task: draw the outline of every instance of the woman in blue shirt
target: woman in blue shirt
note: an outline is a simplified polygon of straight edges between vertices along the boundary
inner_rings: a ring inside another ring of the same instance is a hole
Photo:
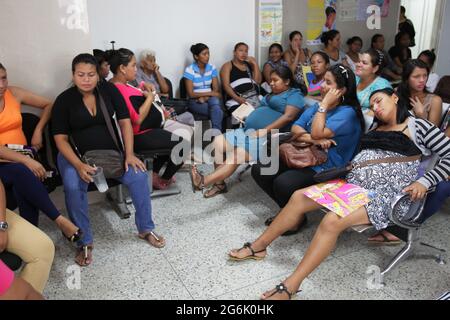
[[[195,166],[192,167],[191,174],[192,182],[194,191],[203,189],[208,186],[213,186],[204,195],[206,199],[228,191],[224,180],[233,174],[240,164],[252,161],[256,161],[262,156],[268,154],[264,152],[267,132],[271,130],[290,131],[292,125],[304,108],[304,102],[303,97],[299,89],[290,88],[294,81],[292,72],[288,67],[282,66],[272,71],[271,76],[271,82],[272,94],[265,97],[258,108],[250,114],[246,120],[244,129],[230,130],[223,136],[216,137],[214,141],[215,159],[215,164],[216,170],[212,174],[205,176],[199,173]],[[228,156],[231,150],[231,158],[222,159],[226,152]]]
[[[293,134],[307,133],[300,137],[299,141],[319,145],[328,150],[328,161],[317,167],[298,169],[291,169],[281,162],[278,172],[272,175],[264,174],[265,165],[259,164],[253,166],[252,175],[257,183],[281,208],[285,207],[294,192],[298,190],[315,184],[314,175],[322,170],[334,167],[342,167],[352,159],[357,148],[360,136],[364,128],[364,121],[356,95],[356,81],[355,76],[351,69],[342,65],[336,65],[329,68],[325,75],[321,90],[323,101],[307,109],[293,126],[291,130]],[[295,234],[306,224],[306,219],[299,224],[295,230],[288,231],[285,235]],[[269,218],[265,223],[269,225],[274,218]],[[327,111],[323,109],[324,104],[330,106]],[[335,96],[335,92],[339,92],[339,100]]]
[[[360,60],[356,65],[357,96],[362,109],[365,121],[365,125],[366,131],[369,130],[373,122],[374,116],[373,112],[370,109],[370,97],[372,93],[378,90],[386,88],[392,88],[391,84],[385,79],[379,76],[383,70],[387,60],[382,51],[376,50],[371,48],[360,56]]]

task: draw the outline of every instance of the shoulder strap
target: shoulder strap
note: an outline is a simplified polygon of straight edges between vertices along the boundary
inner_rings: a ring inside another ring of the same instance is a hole
[[[353,168],[361,168],[376,164],[387,163],[401,163],[410,162],[418,160],[420,160],[422,156],[420,155],[415,155],[417,156],[401,157],[391,157],[380,159],[365,161],[357,164],[353,164],[352,162],[351,167]]]
[[[123,149],[123,145],[119,143],[117,137],[113,128],[113,125],[107,109],[106,105],[102,96],[98,89],[97,90],[97,91],[99,99],[100,109],[103,114],[109,132],[112,138],[115,145],[118,149],[120,151],[124,150]]]

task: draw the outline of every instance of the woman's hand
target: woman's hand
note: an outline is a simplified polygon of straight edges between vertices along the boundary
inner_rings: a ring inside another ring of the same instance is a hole
[[[125,160],[125,169],[127,173],[128,171],[130,166],[133,168],[136,173],[139,171],[146,172],[146,168],[143,162],[135,156],[133,155],[129,155],[131,156],[127,156]]]
[[[36,129],[33,134],[31,141],[31,145],[36,151],[40,150],[43,146],[43,132],[40,130]]]
[[[328,139],[323,139],[315,141],[315,144],[319,146],[324,150],[328,150],[329,149],[333,146],[337,146],[337,144],[334,140]]]
[[[257,63],[255,58],[251,56],[248,56],[246,60],[247,62],[253,65],[256,65],[257,67]]]
[[[266,129],[261,129],[254,131],[250,136],[254,138],[262,137],[266,136],[269,131]]]
[[[83,181],[87,183],[91,183],[94,181],[92,177],[96,172],[96,168],[93,167],[84,163],[81,163],[80,165],[76,167],[78,174]]]
[[[413,201],[421,200],[425,197],[428,190],[427,188],[420,183],[418,182],[414,182],[414,183],[407,187],[402,191],[405,193],[409,193],[412,200]]]
[[[343,95],[343,90],[335,89],[333,88],[328,91],[323,99],[321,103],[321,106],[327,110],[331,110],[334,106],[338,105]]]
[[[425,106],[423,105],[418,97],[413,98],[412,96],[410,99],[411,107],[412,105],[414,113],[417,117],[421,117],[422,118],[425,114]]]
[[[202,103],[206,103],[209,99],[208,97],[202,97],[198,98],[197,102],[198,100],[198,102],[204,104]]]
[[[146,91],[150,93],[152,93],[157,90],[156,89],[154,85],[150,83],[144,82],[143,85],[143,89],[144,93]]]
[[[46,178],[46,171],[42,164],[28,157],[27,158],[23,164],[27,167],[32,171],[34,175],[42,181]]]

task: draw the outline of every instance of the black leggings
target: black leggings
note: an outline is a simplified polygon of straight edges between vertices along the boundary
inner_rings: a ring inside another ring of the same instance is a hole
[[[273,175],[261,175],[261,169],[265,166],[258,164],[253,165],[252,170],[252,176],[256,182],[278,205],[281,208],[285,207],[291,197],[297,190],[311,186],[316,183],[313,178],[316,172],[310,168],[298,169],[290,169],[280,161],[280,167],[278,172]]]
[[[38,225],[39,217],[39,211],[41,211],[52,220],[55,220],[61,215],[50,199],[47,191],[45,187],[33,173],[24,165],[17,163],[0,163],[0,178],[4,185],[6,190],[8,202],[8,208],[13,209],[17,206],[19,207],[20,215],[27,221],[36,226]]]
[[[134,148],[137,153],[146,151],[151,150],[170,149],[171,150],[181,142],[183,142],[183,138],[173,135],[177,138],[176,141],[172,141],[172,133],[168,131],[161,129],[152,129],[152,130],[142,134],[134,136]],[[158,173],[165,164],[167,164],[166,170],[162,176],[163,179],[168,180],[172,178],[178,170],[182,167],[183,163],[179,164],[175,164],[169,155],[165,156],[158,156],[154,161],[153,168],[153,172]],[[180,153],[180,157],[183,157],[182,150]]]

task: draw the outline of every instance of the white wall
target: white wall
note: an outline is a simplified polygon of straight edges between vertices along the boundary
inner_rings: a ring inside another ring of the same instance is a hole
[[[450,38],[448,32],[450,29],[450,0],[445,0],[445,6],[442,15],[442,25],[439,33],[440,37],[437,50],[437,61],[435,69],[437,73],[441,76],[450,75]]]
[[[192,62],[192,56],[189,50],[191,45],[198,42],[202,42],[208,45],[211,51],[211,62],[219,69],[224,62],[232,59],[232,52],[235,43],[242,41],[247,43],[250,47],[250,54],[254,55],[255,49],[255,0],[131,0],[127,1],[119,0],[97,0],[88,2],[89,21],[91,29],[92,48],[111,49],[110,40],[116,41],[116,48],[124,47],[133,50],[137,55],[143,49],[149,48],[155,50],[157,55],[157,62],[161,68],[161,72],[173,82],[174,88],[178,88],[178,83],[184,71],[184,67]]]
[[[8,71],[9,85],[18,85],[50,98],[54,98],[67,87],[71,80],[71,64],[74,54],[90,50],[90,40],[87,25],[82,23],[87,21],[86,10],[83,17],[83,0],[0,0],[0,62],[4,64]]]

